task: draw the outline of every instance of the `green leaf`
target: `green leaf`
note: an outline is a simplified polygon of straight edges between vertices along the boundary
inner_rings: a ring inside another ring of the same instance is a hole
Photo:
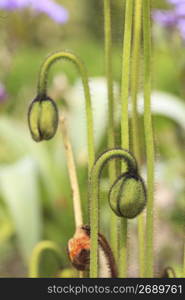
[[[19,242],[20,249],[25,260],[30,256],[32,250],[35,245],[41,238],[42,225],[42,220],[39,199],[38,187],[36,173],[36,166],[33,160],[27,157],[9,166],[5,166],[0,168],[0,191],[4,200],[8,207],[14,223],[15,228]]]

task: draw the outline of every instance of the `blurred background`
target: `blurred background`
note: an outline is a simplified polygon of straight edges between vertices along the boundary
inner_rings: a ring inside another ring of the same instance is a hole
[[[38,72],[43,59],[50,53],[60,50],[71,50],[83,59],[89,73],[95,123],[96,154],[106,149],[107,102],[104,60],[103,22],[102,1],[73,0],[47,1],[26,1],[0,1],[0,158],[0,277],[26,277],[28,264],[33,247],[41,240],[47,239],[57,242],[61,248],[64,269],[70,267],[66,252],[67,241],[74,235],[74,225],[71,192],[66,165],[61,132],[59,128],[56,137],[48,142],[36,143],[31,139],[27,123],[27,112],[29,104],[36,95]],[[156,146],[155,225],[155,272],[158,277],[163,268],[170,265],[175,268],[177,275],[181,276],[185,219],[185,186],[184,181],[185,171],[184,160],[185,138],[185,36],[183,32],[183,18],[185,24],[185,3],[184,7],[184,16],[179,17],[174,6],[169,1],[155,0],[153,4],[153,84],[152,105]],[[70,135],[75,155],[85,222],[87,219],[87,162],[86,129],[83,92],[79,76],[71,63],[60,62],[51,69],[49,84],[49,95],[56,100],[61,109],[68,112]],[[115,83],[115,101],[119,104],[119,86],[121,70],[123,15],[123,0],[112,1],[113,33],[113,63]],[[130,225],[131,234],[129,239],[131,246],[129,276],[138,276],[137,256],[137,223],[135,219]],[[107,195],[108,181],[106,173],[101,185],[103,198],[101,210],[101,231],[109,238],[109,210],[106,199]],[[43,265],[42,276],[51,276],[57,272],[56,262],[48,255]],[[140,122],[142,128],[143,97],[141,92],[139,99]],[[145,177],[145,156],[143,155],[142,172]]]

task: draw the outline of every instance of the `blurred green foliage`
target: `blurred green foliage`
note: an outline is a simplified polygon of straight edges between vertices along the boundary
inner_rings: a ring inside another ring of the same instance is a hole
[[[62,49],[69,49],[80,56],[86,65],[90,78],[104,76],[103,14],[101,1],[74,0],[72,1],[62,0],[58,1],[69,10],[70,16],[69,22],[62,26],[56,24],[45,16],[31,16],[28,12],[22,13],[3,13],[3,17],[0,21],[0,80],[5,86],[8,94],[8,98],[5,103],[0,103],[1,116],[0,121],[0,260],[0,276],[26,276],[28,261],[33,247],[40,239],[49,239],[57,242],[61,248],[64,261],[64,267],[70,267],[67,257],[66,250],[67,241],[74,234],[74,223],[71,196],[71,191],[66,167],[60,131],[54,140],[47,143],[35,144],[31,139],[27,127],[27,111],[28,105],[35,96],[38,72],[40,65],[45,57],[50,53]],[[155,116],[154,121],[157,149],[157,156],[161,155],[159,161],[166,164],[166,174],[171,174],[161,180],[169,187],[174,182],[174,178],[178,178],[173,186],[175,200],[172,205],[172,209],[161,214],[162,222],[169,222],[180,239],[184,222],[185,200],[183,183],[184,177],[184,132],[180,125],[167,117]],[[153,24],[153,45],[154,89],[169,93],[178,96],[183,104],[185,98],[184,79],[185,61],[184,46],[177,33],[167,32]],[[123,21],[123,0],[112,1],[113,29],[113,58],[114,78],[119,84],[121,67],[121,54]],[[73,66],[65,62],[56,64],[50,75],[50,89],[52,89],[56,74],[65,74],[69,81],[69,91],[79,77]],[[78,162],[77,167],[83,206],[85,221],[87,221],[87,167]],[[103,230],[107,232],[109,214],[104,200],[103,205]],[[153,4],[154,8],[167,8],[165,1],[155,0]],[[97,148],[104,151],[106,145],[106,132]],[[178,264],[180,259],[176,258],[176,254],[171,251],[169,257]],[[106,179],[103,185],[102,194],[106,199]],[[43,270],[43,275],[50,275],[51,271],[50,267]],[[47,256],[47,261],[54,260]],[[180,188],[177,182],[181,183]],[[53,261],[51,265],[55,267]],[[179,247],[183,246],[179,243]]]

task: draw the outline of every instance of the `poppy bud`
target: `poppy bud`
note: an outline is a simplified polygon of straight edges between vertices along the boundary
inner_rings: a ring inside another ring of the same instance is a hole
[[[40,99],[38,98],[34,99],[29,108],[28,115],[28,121],[31,134],[33,139],[37,142],[44,140],[48,140],[52,138],[55,134],[58,126],[58,110],[56,105],[54,101],[48,97],[43,98],[45,99]]]
[[[87,225],[83,225],[79,227],[76,230],[75,234],[72,239],[69,240],[67,249],[69,258],[72,264],[77,270],[82,271],[89,270],[90,254],[90,249],[91,245],[90,238],[90,227]],[[107,241],[104,236],[100,233],[98,233],[99,258],[100,258],[100,275],[103,270],[103,277],[105,276],[106,270],[107,272],[106,276],[111,277],[117,277],[117,269],[114,257],[111,249]]]
[[[77,227],[75,234],[73,238],[69,240],[68,245],[68,252],[69,258],[74,267],[78,270],[82,271],[87,270],[89,266],[90,248],[90,238],[83,226],[78,228]]]
[[[141,212],[144,208],[146,204],[146,190],[143,182],[140,176],[135,174],[125,173],[124,173],[117,179],[111,188],[109,195],[109,201],[111,208],[116,214],[117,216],[122,217],[129,218],[133,218],[140,214]]]

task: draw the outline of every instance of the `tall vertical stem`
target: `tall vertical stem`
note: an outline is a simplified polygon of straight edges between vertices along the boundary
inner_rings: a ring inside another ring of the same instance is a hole
[[[137,160],[141,161],[140,143],[139,140],[139,132],[138,123],[139,125],[138,116],[137,99],[139,83],[140,60],[141,38],[141,29],[142,7],[142,0],[136,0],[135,3],[135,14],[134,21],[133,48],[132,57],[131,88],[132,112],[132,120],[133,144],[133,151]]]
[[[121,125],[121,144],[124,149],[129,149],[129,127],[128,108],[129,86],[130,70],[131,48],[132,25],[133,17],[133,10],[134,0],[126,0],[125,17],[124,35],[123,46],[123,61],[122,68],[121,91],[121,102],[122,106]],[[121,223],[120,248],[119,275],[121,277],[126,277],[127,273],[127,220],[122,218]]]
[[[72,191],[73,206],[75,223],[76,229],[83,225],[82,211],[79,187],[77,176],[75,163],[71,144],[69,138],[68,134],[67,129],[66,121],[64,116],[60,116],[60,122],[63,139],[64,146],[65,150],[67,164],[69,177]]]
[[[147,206],[146,229],[146,261],[145,266],[146,264],[145,277],[153,277],[153,216],[154,192],[154,144],[152,123],[151,106],[151,45],[151,26],[150,13],[151,7],[150,9],[151,1],[149,0],[143,0],[143,32],[144,54],[144,121],[145,141],[146,145],[147,167],[147,191],[148,199]]]
[[[142,0],[136,0],[135,3],[134,32],[133,45],[132,59],[131,82],[131,89],[132,111],[132,126],[133,148],[133,152],[137,161],[140,167],[141,161],[141,154],[139,132],[139,121],[138,116],[137,99],[139,86],[140,64],[140,58],[141,40],[142,6]],[[138,228],[139,250],[139,261],[140,277],[144,277],[144,273],[145,245],[145,230],[144,217],[141,213],[138,217]]]
[[[110,0],[104,0],[104,24],[105,46],[105,64],[107,81],[108,103],[108,148],[111,149],[115,147],[114,116],[114,104],[113,81],[112,58],[112,43],[111,20],[111,7]],[[116,215],[111,211],[111,215],[110,238],[110,242],[112,250],[114,254],[115,259],[117,260],[118,256],[118,219]],[[116,177],[116,166],[114,161],[111,161],[109,167],[109,175],[110,183],[111,185],[114,181]]]
[[[182,277],[185,278],[185,234],[184,237],[184,242],[183,255],[183,270]],[[185,225],[184,227],[184,232],[185,230]]]
[[[75,223],[76,230],[82,226],[83,224],[83,220],[81,202],[79,186],[76,169],[74,156],[73,153],[72,147],[68,133],[66,121],[64,115],[60,115],[60,122],[63,139],[63,142],[65,150],[67,165],[70,182],[72,191],[73,207]],[[79,277],[83,279],[84,273],[83,271],[79,271]]]

